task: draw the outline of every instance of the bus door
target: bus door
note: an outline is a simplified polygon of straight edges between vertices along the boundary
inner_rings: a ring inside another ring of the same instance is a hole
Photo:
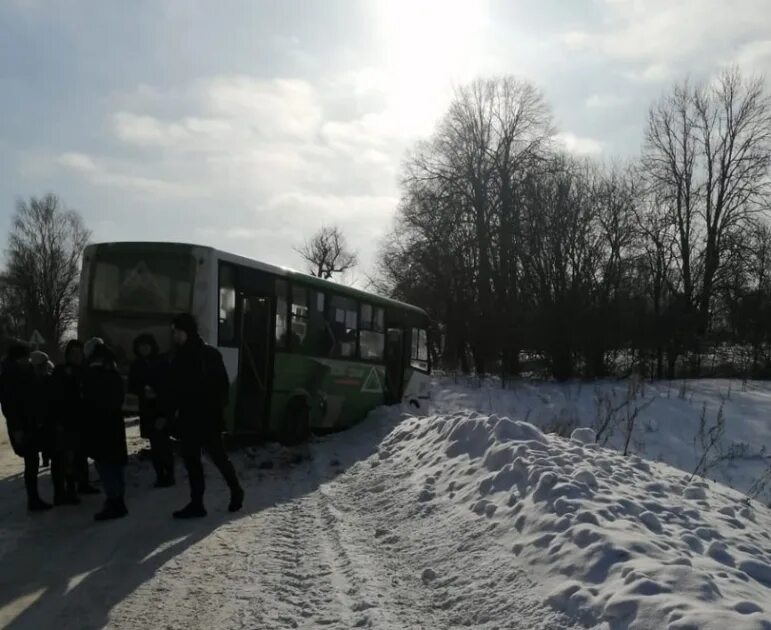
[[[272,298],[265,296],[251,296],[242,294],[240,298],[241,302],[241,320],[238,382],[235,433],[263,433],[267,430],[270,369],[271,364],[270,357],[272,338]]]
[[[386,389],[385,387],[386,404],[395,404],[401,401],[403,392],[404,366],[404,337],[402,328],[388,328],[386,336]]]

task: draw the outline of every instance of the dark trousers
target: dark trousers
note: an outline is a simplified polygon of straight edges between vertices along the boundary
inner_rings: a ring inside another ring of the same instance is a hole
[[[153,431],[150,435],[151,458],[158,481],[170,481],[174,479],[174,459],[171,440],[167,431]]]
[[[73,455],[73,475],[79,484],[84,485],[89,484],[89,466],[88,459],[85,448],[81,443],[75,449]]]
[[[24,455],[24,480],[28,501],[33,502],[39,500],[38,485],[38,477],[40,462],[38,450]]]
[[[124,465],[118,464],[95,461],[95,466],[102,482],[105,493],[108,500],[119,501],[123,501],[125,492],[124,469]]]
[[[72,467],[73,455],[72,451],[63,450],[53,453],[51,460],[51,476],[53,484],[55,498],[62,498],[67,495],[75,495],[75,480]]]
[[[202,505],[205,488],[204,472],[201,459],[202,449],[206,451],[213,463],[217,468],[229,487],[231,492],[240,488],[233,464],[230,461],[225,450],[221,433],[213,432],[202,436],[183,438],[182,445],[182,451],[184,462],[189,478],[191,502]]]

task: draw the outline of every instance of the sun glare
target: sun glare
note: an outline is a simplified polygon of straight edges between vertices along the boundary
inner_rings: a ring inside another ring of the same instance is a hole
[[[425,134],[429,131],[446,105],[448,92],[456,85],[472,78],[482,71],[484,64],[483,32],[488,19],[487,3],[473,0],[446,0],[441,2],[430,0],[392,0],[378,3],[375,17],[381,34],[383,68],[388,84],[388,95],[391,114],[402,124],[408,124],[409,128],[401,130],[409,134]]]

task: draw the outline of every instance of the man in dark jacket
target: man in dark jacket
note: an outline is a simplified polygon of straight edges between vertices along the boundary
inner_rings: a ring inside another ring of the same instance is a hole
[[[168,362],[158,355],[159,349],[155,337],[150,334],[143,334],[136,338],[133,345],[136,358],[131,366],[129,376],[129,391],[138,397],[140,418],[140,436],[150,440],[152,462],[156,475],[155,488],[161,488],[175,485],[174,460],[168,425],[162,417],[159,397],[163,392],[167,375]]]
[[[94,461],[104,487],[106,498],[103,509],[93,517],[98,521],[120,518],[128,514],[124,499],[125,493],[124,470],[128,460],[125,426],[122,410],[124,395],[123,383],[115,363],[114,355],[101,340],[88,340],[86,356],[87,364],[83,376],[83,397],[89,452]]]
[[[6,419],[9,436],[14,452],[24,459],[24,480],[27,494],[28,510],[33,511],[43,511],[53,507],[40,498],[38,490],[39,455],[46,439],[44,426],[39,425],[39,419],[32,404],[35,393],[35,378],[30,359],[29,348],[20,344],[15,344],[9,348],[6,358],[3,363],[0,379],[0,402],[3,414]]]
[[[224,409],[228,401],[229,381],[222,357],[217,349],[205,344],[199,335],[196,320],[190,314],[182,314],[174,318],[172,328],[176,350],[171,364],[169,377],[169,417],[177,417],[177,431],[182,443],[182,452],[190,483],[191,501],[185,508],[174,513],[174,518],[190,518],[206,516],[203,500],[205,486],[201,455],[205,449],[231,489],[229,511],[234,512],[242,508],[244,494],[233,467],[225,451],[222,439]]]
[[[55,368],[52,377],[52,396],[55,409],[54,420],[58,436],[55,455],[52,465],[52,475],[55,469],[62,468],[63,486],[55,490],[55,502],[66,504],[74,504],[78,502],[77,494],[79,481],[82,490],[88,483],[88,464],[83,443],[84,422],[82,394],[83,344],[77,340],[71,340],[66,344],[64,362]]]
[[[90,484],[89,477],[89,470],[86,429],[83,413],[82,388],[83,366],[85,349],[82,342],[78,340],[71,340],[67,345],[65,351],[65,363],[57,368],[54,373],[57,391],[57,396],[63,396],[65,401],[63,407],[64,411],[62,420],[65,425],[65,438],[73,447],[71,455],[71,473],[77,484],[77,493],[86,495],[99,494],[99,490]]]
[[[51,462],[50,474],[54,490],[54,505],[61,505],[74,504],[78,502],[77,498],[74,494],[66,495],[66,468],[63,450],[64,446],[64,438],[61,425],[58,421],[58,409],[56,403],[52,373],[54,368],[47,354],[41,351],[33,351],[30,356],[30,360],[33,370],[33,379],[30,397],[30,412],[38,429],[38,446],[44,458]]]

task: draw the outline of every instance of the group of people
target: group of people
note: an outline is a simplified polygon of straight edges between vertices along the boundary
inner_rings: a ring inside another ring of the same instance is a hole
[[[40,497],[38,486],[40,455],[50,460],[54,505],[79,504],[79,495],[100,492],[90,483],[88,457],[93,460],[106,496],[103,508],[94,517],[98,522],[127,516],[125,497],[125,467],[129,460],[123,411],[124,387],[112,350],[100,339],[93,338],[84,343],[75,339],[67,344],[63,363],[54,368],[46,354],[17,343],[9,348],[0,371],[0,401],[14,452],[24,460],[24,477],[29,511],[44,511],[54,507]],[[176,519],[207,516],[203,498],[205,485],[201,454],[205,449],[230,488],[229,512],[239,511],[245,495],[222,442],[223,413],[228,401],[229,381],[220,352],[202,341],[194,317],[183,313],[172,320],[173,351],[169,357],[159,355],[157,340],[150,334],[139,335],[134,344],[135,359],[129,372],[129,391],[139,398],[140,434],[150,440],[151,456],[156,475],[155,488],[175,485],[173,434],[179,441],[190,484],[190,503],[172,514]]]

